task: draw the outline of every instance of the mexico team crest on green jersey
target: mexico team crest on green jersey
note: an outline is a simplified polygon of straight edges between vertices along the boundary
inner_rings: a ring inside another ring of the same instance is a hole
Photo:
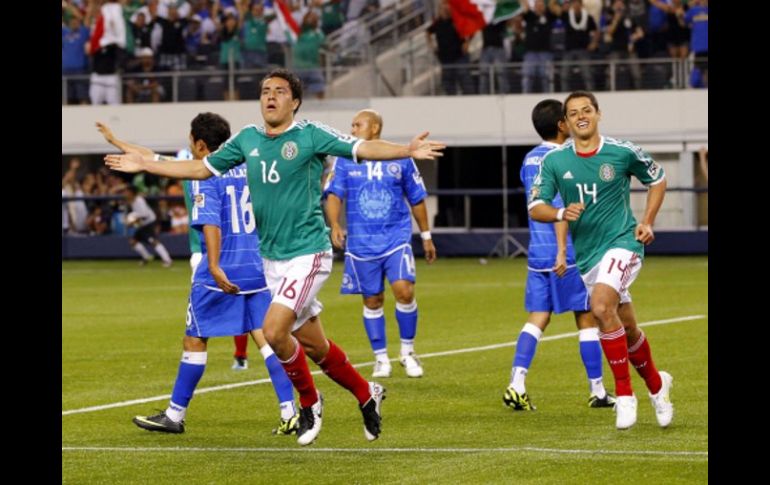
[[[282,157],[286,160],[292,160],[298,155],[299,151],[298,147],[296,143],[292,141],[288,141],[283,144],[281,149],[281,153]]]
[[[600,179],[606,182],[612,181],[615,176],[615,170],[613,166],[609,163],[605,163],[600,166],[599,175]]]

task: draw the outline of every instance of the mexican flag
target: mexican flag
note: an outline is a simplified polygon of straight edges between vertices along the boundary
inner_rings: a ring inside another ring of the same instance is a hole
[[[521,8],[519,2],[515,0],[449,0],[454,25],[460,37],[465,38],[469,37],[490,24],[495,24],[509,19],[515,16],[521,12]]]

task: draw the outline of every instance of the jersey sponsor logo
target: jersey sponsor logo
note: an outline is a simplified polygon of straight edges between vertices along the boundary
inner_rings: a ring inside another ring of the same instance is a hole
[[[255,147],[249,154],[249,156],[255,157],[259,157],[259,152],[258,148]]]
[[[562,178],[566,180],[567,179],[574,179],[574,177],[571,173],[571,171],[567,171],[563,176]]]
[[[599,173],[600,179],[606,182],[609,182],[613,180],[615,176],[615,171],[614,167],[610,164],[605,163],[601,165],[599,169]]]
[[[200,194],[195,194],[194,199],[194,206],[198,208],[204,208],[205,206],[205,194],[202,194],[198,193]]]
[[[362,216],[366,219],[371,220],[375,219],[379,220],[384,219],[389,211],[393,201],[393,196],[389,190],[379,187],[377,183],[369,182],[362,187],[358,194],[358,203]]]
[[[292,141],[288,141],[283,144],[281,149],[281,153],[282,157],[286,160],[293,160],[298,155],[299,151],[298,147],[296,143]]]
[[[399,164],[395,163],[390,163],[392,164],[388,164],[387,170],[389,174],[391,174],[394,178],[399,179],[401,178],[401,168]]]
[[[364,175],[362,171],[360,170],[352,170],[348,172],[348,175],[351,177],[360,177]]]

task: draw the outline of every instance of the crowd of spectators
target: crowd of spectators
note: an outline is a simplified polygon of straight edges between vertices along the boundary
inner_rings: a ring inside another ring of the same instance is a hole
[[[265,69],[276,66],[288,67],[296,70],[310,88],[309,92],[320,98],[324,96],[324,80],[321,68],[321,54],[327,36],[345,24],[379,8],[380,0],[281,0],[290,12],[291,19],[282,17],[275,0],[62,0],[62,75],[82,75],[67,82],[67,103],[72,104],[109,104],[168,101],[170,96],[170,78],[157,73],[189,70],[248,69]],[[224,99],[238,99],[238,91],[222,90]],[[298,28],[298,33],[286,26],[293,21]],[[119,75],[123,73],[124,85],[121,91]]]
[[[155,212],[159,222],[158,231],[176,233],[188,233],[188,216],[183,200],[152,200],[154,196],[183,197],[183,190],[179,181],[142,173],[134,175],[127,175],[109,170],[96,159],[93,164],[84,163],[77,157],[71,157],[64,164],[62,182],[62,197],[84,199],[62,200],[62,233],[73,236],[114,234],[125,235],[129,232],[125,219],[130,210],[125,198],[127,187],[134,186],[139,194],[149,198],[150,205]],[[88,198],[92,196],[110,196],[101,198]]]
[[[445,94],[457,94],[570,91],[579,88],[594,90],[600,81],[605,89],[611,76],[616,76],[623,89],[663,88],[673,77],[672,69],[639,63],[639,59],[662,58],[684,59],[693,54],[695,67],[690,74],[689,85],[697,88],[708,87],[708,0],[532,0],[520,2],[522,9],[518,14],[504,21],[488,23],[480,34],[482,45],[477,63],[470,55],[472,36],[463,38],[456,27],[452,3],[447,0],[439,0],[437,15],[425,33],[442,67],[441,84]],[[478,82],[469,75],[471,65],[478,65]],[[610,61],[619,61],[617,71],[610,74],[608,67]],[[521,63],[521,69],[518,73],[505,65],[512,62]],[[490,72],[494,72],[495,88],[492,92]],[[559,69],[555,68],[554,61],[562,61]],[[643,78],[643,70],[647,70],[647,79]]]

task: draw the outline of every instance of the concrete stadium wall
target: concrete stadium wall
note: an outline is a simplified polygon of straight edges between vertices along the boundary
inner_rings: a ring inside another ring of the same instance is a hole
[[[305,100],[297,118],[321,121],[344,132],[348,132],[353,113],[364,108],[373,108],[381,112],[384,118],[384,138],[404,143],[420,131],[429,130],[433,139],[445,141],[451,146],[524,145],[537,143],[537,136],[531,126],[530,115],[533,106],[545,97],[564,98],[565,93],[494,96],[459,96],[371,98],[340,100]],[[212,111],[224,116],[235,130],[249,123],[261,124],[258,101],[241,101],[237,102],[199,102],[168,104],[143,104],[108,106],[62,106],[62,154],[104,153],[109,149],[93,125],[97,121],[105,121],[122,137],[161,151],[175,150],[187,146],[190,120],[199,112]],[[667,90],[597,93],[602,115],[601,132],[607,135],[634,141],[649,151],[694,151],[708,141],[708,90]]]

